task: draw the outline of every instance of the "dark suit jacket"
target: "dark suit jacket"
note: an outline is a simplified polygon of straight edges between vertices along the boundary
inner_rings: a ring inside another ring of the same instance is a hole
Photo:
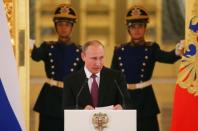
[[[127,86],[123,75],[121,72],[110,69],[103,67],[100,74],[99,94],[99,98],[98,107],[108,106],[110,105],[123,104],[123,98],[117,86],[116,85],[116,80],[123,94],[125,103],[126,103],[126,108],[128,108],[129,107],[128,102],[129,96],[127,92]],[[82,69],[75,73],[73,73],[67,76],[64,80],[64,91],[63,95],[64,99],[63,101],[64,109],[72,109],[76,108],[76,104],[78,104],[78,108],[84,109],[86,105],[92,105],[91,95],[88,87],[88,83],[86,81],[86,76],[84,71],[84,67]],[[82,87],[82,91],[79,96],[78,101],[76,101],[76,97],[79,92]]]

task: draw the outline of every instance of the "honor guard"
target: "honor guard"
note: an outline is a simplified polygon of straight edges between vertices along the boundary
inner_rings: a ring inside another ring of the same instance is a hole
[[[64,118],[62,102],[63,98],[62,99],[63,85],[63,78],[67,75],[78,70],[83,64],[81,57],[81,50],[80,45],[74,43],[71,39],[71,34],[73,27],[77,20],[76,14],[74,10],[70,4],[60,4],[56,9],[54,15],[53,20],[58,37],[58,41],[46,41],[42,43],[40,47],[34,46],[32,52],[31,56],[33,60],[38,61],[43,61],[44,63],[46,75],[47,77],[45,82],[34,107],[34,110],[40,113],[39,131],[64,131]]]
[[[180,59],[181,49],[183,43],[178,43],[179,47],[169,52],[161,50],[159,46],[156,42],[149,42],[144,39],[144,36],[146,31],[147,23],[149,22],[149,18],[148,14],[145,9],[139,6],[133,6],[127,11],[126,18],[126,23],[129,35],[130,35],[131,41],[121,44],[115,48],[113,56],[112,64],[112,68],[122,71],[125,74],[129,93],[131,95],[131,99],[132,103],[136,106],[137,112],[137,131],[159,131],[159,127],[157,119],[157,115],[160,111],[153,91],[151,79],[154,70],[155,62],[159,62],[172,64],[173,63]]]

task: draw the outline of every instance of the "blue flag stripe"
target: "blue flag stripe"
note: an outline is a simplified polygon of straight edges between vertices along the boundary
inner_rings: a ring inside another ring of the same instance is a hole
[[[12,109],[12,107],[11,107],[5,92],[3,85],[1,81],[1,78],[0,80],[0,104],[1,102],[0,107],[0,130],[3,131],[22,131],[22,130],[16,117]]]

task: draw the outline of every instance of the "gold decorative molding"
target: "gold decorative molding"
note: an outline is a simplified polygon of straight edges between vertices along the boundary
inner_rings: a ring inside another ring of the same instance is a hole
[[[8,25],[11,37],[12,44],[14,44],[14,16],[15,18],[14,13],[14,4],[12,0],[3,0],[5,9],[8,22]]]

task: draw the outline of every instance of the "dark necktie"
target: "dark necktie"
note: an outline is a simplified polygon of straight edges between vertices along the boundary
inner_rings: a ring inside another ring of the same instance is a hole
[[[92,99],[92,103],[94,107],[97,107],[98,103],[98,85],[96,81],[96,77],[98,77],[94,74],[91,75],[91,76],[93,80],[91,87],[91,93]]]

